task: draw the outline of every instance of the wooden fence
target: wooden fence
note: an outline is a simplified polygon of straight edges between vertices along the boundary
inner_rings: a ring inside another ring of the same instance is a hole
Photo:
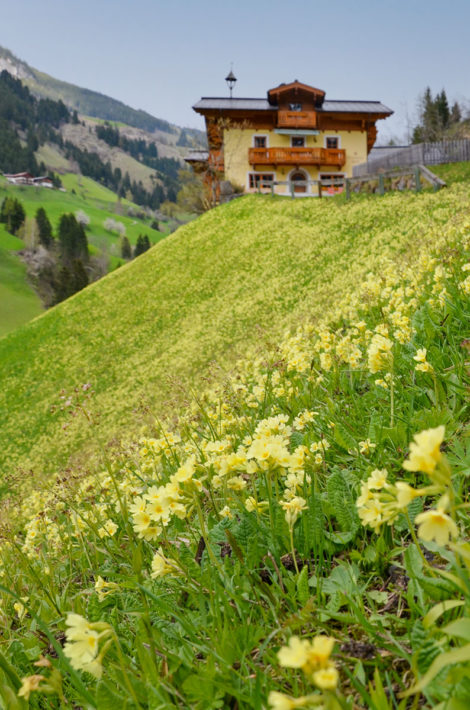
[[[436,190],[446,186],[445,182],[435,175],[423,165],[419,165],[399,170],[384,171],[376,174],[371,174],[347,178],[342,177],[318,180],[288,181],[259,181],[257,192],[276,194],[289,195],[293,198],[300,197],[316,197],[320,198],[325,195],[344,193],[346,199],[350,199],[352,193],[374,193],[382,195],[386,192],[393,191],[413,190],[419,192],[426,184]],[[287,186],[287,191],[283,193],[276,193],[276,187],[280,185]]]
[[[357,177],[369,174],[373,174],[396,167],[403,168],[407,166],[424,165],[432,165],[455,162],[470,161],[470,140],[466,139],[434,142],[428,142],[412,145],[402,149],[394,151],[387,156],[372,158],[366,163],[353,167],[353,176]]]

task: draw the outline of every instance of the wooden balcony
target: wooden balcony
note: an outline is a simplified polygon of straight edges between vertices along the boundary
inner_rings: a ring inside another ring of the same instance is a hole
[[[345,150],[341,149],[311,148],[300,147],[302,148],[249,148],[249,163],[254,166],[257,165],[292,165],[296,166],[305,165],[328,166],[337,166],[341,167],[345,164],[346,160]]]
[[[313,111],[284,111],[280,110],[278,113],[278,128],[295,128],[315,129],[317,126],[317,114]]]

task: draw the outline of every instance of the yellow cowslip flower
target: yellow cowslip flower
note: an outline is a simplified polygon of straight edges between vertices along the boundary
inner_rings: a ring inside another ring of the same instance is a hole
[[[282,667],[295,668],[303,668],[306,664],[308,660],[308,652],[310,648],[310,644],[308,640],[298,638],[297,636],[292,636],[289,640],[289,645],[281,647],[277,654],[279,662]]]
[[[428,542],[434,540],[437,544],[442,546],[448,544],[450,537],[458,537],[458,527],[451,517],[445,513],[448,504],[448,500],[447,496],[443,496],[438,504],[437,509],[425,511],[416,516],[415,521],[418,525],[418,536],[423,540]]]
[[[415,498],[421,495],[420,491],[413,488],[405,482],[399,481],[395,485],[397,500],[397,506],[399,509],[403,509],[407,507]]]
[[[330,666],[330,657],[334,647],[335,639],[324,635],[318,635],[313,639],[308,652],[308,657],[306,666],[302,669],[308,674],[312,673],[318,669],[327,668]]]
[[[83,616],[73,613],[68,613],[66,621],[67,628],[66,633],[66,643],[64,647],[64,653],[70,661],[73,668],[77,670],[83,670],[100,679],[102,672],[101,660],[98,656],[99,646],[100,639],[111,634],[111,628],[108,624],[102,623],[90,623]]]
[[[373,336],[367,352],[368,358],[368,367],[370,372],[374,374],[384,369],[391,369],[393,361],[393,356],[391,351],[394,343],[388,338],[381,334],[378,333]]]
[[[312,642],[300,639],[294,636],[289,639],[289,646],[285,646],[280,649],[277,655],[281,666],[293,668],[301,668],[306,674],[310,675],[320,669],[325,669],[331,666],[330,658],[335,642],[333,638],[322,635],[317,635]]]
[[[412,358],[417,362],[424,362],[426,361],[427,349],[425,348],[421,348],[417,350],[416,355]]]
[[[403,468],[410,471],[420,471],[431,475],[442,458],[442,455],[439,448],[444,438],[445,431],[445,427],[442,425],[436,428],[426,430],[414,435],[414,441],[410,445],[410,453],[409,457],[403,464]]]
[[[417,363],[414,369],[418,371],[429,372],[433,372],[433,367],[426,359],[427,352],[426,348],[418,349],[416,354],[413,358]]]
[[[253,512],[262,513],[270,504],[266,501],[257,501],[252,495],[245,500],[245,507],[248,512]]]
[[[195,466],[196,458],[193,454],[193,456],[189,457],[187,461],[179,468],[173,476],[173,479],[178,482],[185,482],[189,480],[193,477],[195,470]]]
[[[227,481],[227,487],[232,490],[240,492],[241,491],[245,489],[247,485],[247,482],[240,476],[236,476],[231,478]]]
[[[370,475],[367,481],[367,485],[370,490],[380,490],[387,486],[387,479],[388,473],[386,469],[378,470],[380,469],[375,469]]]
[[[110,594],[119,589],[119,585],[113,582],[107,582],[99,575],[96,580],[94,588],[97,593],[100,602],[104,600],[106,596]]]
[[[219,515],[223,518],[233,519],[233,514],[231,510],[228,505],[226,505],[219,511]]]
[[[173,561],[169,559],[164,556],[161,546],[156,552],[152,560],[152,570],[151,577],[156,578],[164,576],[170,574],[174,575],[179,573],[179,569]]]
[[[22,685],[18,692],[18,697],[23,697],[28,702],[30,694],[38,689],[41,682],[46,680],[45,676],[39,675],[32,675],[22,679]]]
[[[384,510],[382,502],[375,496],[368,500],[360,507],[358,507],[358,515],[364,525],[368,525],[377,532],[384,521]]]
[[[284,510],[287,523],[289,527],[293,527],[297,519],[302,511],[308,508],[305,499],[299,496],[294,496],[291,500],[287,501],[281,501],[280,504]]]
[[[118,527],[112,520],[108,519],[102,527],[98,529],[98,536],[101,538],[113,536],[117,532]]]
[[[312,680],[317,687],[322,690],[333,690],[337,687],[339,679],[339,673],[333,663],[327,667],[314,672],[312,676]]]
[[[356,506],[359,508],[365,505],[366,502],[374,497],[367,483],[368,482],[361,482],[361,494],[356,502]]]
[[[23,603],[28,601],[28,597],[22,597],[21,596],[22,602],[18,601],[13,604],[13,607],[18,616],[18,619],[21,621],[24,617],[26,614],[26,609]]]
[[[372,450],[376,448],[376,444],[371,442],[369,438],[367,439],[359,442],[359,450],[361,454],[368,455],[370,454]]]
[[[270,691],[268,698],[268,703],[272,710],[294,710],[295,708],[304,707],[310,700],[310,698],[304,696],[297,698],[293,698],[277,691]]]

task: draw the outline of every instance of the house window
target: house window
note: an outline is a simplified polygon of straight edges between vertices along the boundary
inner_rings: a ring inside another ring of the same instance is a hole
[[[291,139],[291,146],[294,147],[305,147],[305,137],[303,136],[292,136]]]
[[[253,138],[253,147],[256,148],[266,148],[267,146],[267,136],[255,135]]]
[[[272,185],[274,181],[274,173],[249,173],[249,188],[252,190],[270,190]]]
[[[340,145],[339,137],[335,136],[326,136],[325,141],[325,147],[328,149],[339,149]]]
[[[289,110],[292,111],[302,111],[302,104],[300,103],[290,103],[289,106]]]
[[[329,174],[325,173],[321,173],[319,176],[322,186],[323,191],[327,194],[337,194],[342,192],[344,188],[344,177],[345,177],[343,173],[335,173]]]

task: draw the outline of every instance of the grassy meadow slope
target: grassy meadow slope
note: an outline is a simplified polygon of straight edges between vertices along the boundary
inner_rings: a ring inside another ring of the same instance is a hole
[[[0,337],[16,328],[20,324],[27,322],[42,312],[42,307],[39,298],[28,283],[26,273],[26,267],[14,253],[25,246],[22,241],[6,232],[4,225],[0,225]]]
[[[0,341],[0,410],[10,412],[1,430],[0,447],[3,466],[11,470],[13,465],[31,466],[37,471],[53,470],[91,438],[79,417],[71,420],[65,434],[63,428],[68,416],[59,409],[51,414],[51,406],[60,404],[59,393],[90,382],[95,392],[91,407],[99,416],[92,435],[104,442],[119,432],[133,433],[145,419],[146,406],[159,413],[163,402],[175,394],[174,378],[186,385],[195,384],[215,357],[226,368],[232,356],[245,353],[261,340],[273,342],[280,332],[304,319],[316,321],[338,307],[344,295],[352,291],[382,256],[413,263],[424,247],[422,234],[431,239],[457,210],[469,210],[470,200],[466,189],[458,185],[436,194],[389,194],[382,198],[358,199],[346,204],[340,200],[289,200],[259,196],[244,197],[208,213],[173,234],[137,260],[116,271]]]
[[[120,256],[120,240],[118,236],[112,235],[103,228],[103,221],[110,217],[124,224],[130,243],[134,245],[139,234],[144,232],[148,234],[151,243],[155,243],[162,237],[161,233],[150,228],[151,218],[143,219],[134,215],[143,212],[142,208],[125,199],[119,202],[115,193],[89,178],[72,174],[62,176],[62,181],[67,191],[65,192],[43,188],[10,185],[0,176],[0,202],[5,196],[10,195],[20,200],[28,217],[33,217],[40,206],[44,207],[55,230],[62,214],[82,210],[89,216],[90,222],[87,234],[89,245],[97,251],[106,245],[110,255],[116,259]],[[128,215],[129,210],[135,214]]]

